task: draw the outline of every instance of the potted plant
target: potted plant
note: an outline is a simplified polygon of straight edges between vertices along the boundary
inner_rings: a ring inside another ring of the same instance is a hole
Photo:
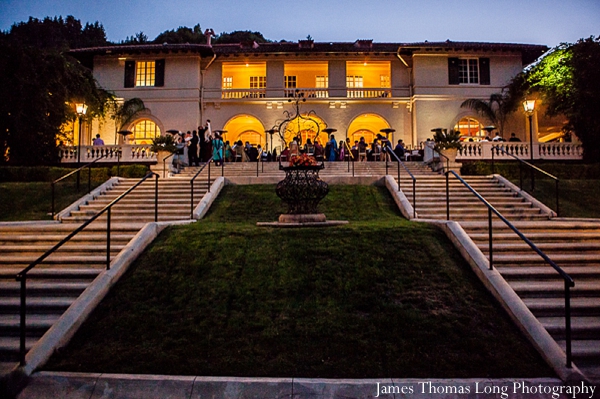
[[[435,145],[434,149],[440,153],[448,158],[450,162],[454,162],[458,151],[463,147],[460,140],[461,133],[457,130],[453,130],[447,131],[447,129],[438,128],[432,130],[434,133],[434,139]]]
[[[153,139],[152,144],[149,150],[157,154],[157,163],[156,167],[160,170],[162,170],[163,159],[165,158],[177,150],[176,143],[171,135],[165,135],[163,136],[159,136]]]

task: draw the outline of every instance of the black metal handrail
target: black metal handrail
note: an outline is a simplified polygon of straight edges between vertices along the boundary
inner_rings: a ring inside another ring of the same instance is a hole
[[[167,156],[163,158],[162,163],[163,161],[163,178],[167,177],[166,176],[166,161],[167,159],[172,157],[177,154],[180,149],[177,149]],[[158,157],[158,152],[157,155]],[[158,158],[157,161],[158,163]]]
[[[159,175],[150,171],[146,176],[115,199],[96,214],[51,248],[16,275],[16,281],[21,281],[20,290],[20,365],[24,367],[25,363],[26,343],[25,344],[26,333],[26,291],[27,273],[33,269],[75,236],[106,212],[107,214],[107,244],[106,267],[110,271],[110,251],[111,245],[110,241],[111,223],[111,208],[123,198],[140,185],[151,176],[156,176],[155,191],[155,222],[158,221],[158,181]]]
[[[400,170],[400,166],[402,166],[411,178],[413,183],[412,191],[413,193],[413,218],[416,218],[416,180],[415,176],[411,173],[403,161],[401,161],[397,154],[393,151],[387,151],[394,156],[398,162],[397,178],[398,182],[398,192],[401,188]],[[386,157],[386,173],[387,175],[388,162]]]
[[[203,165],[200,168],[196,173],[191,179],[190,181],[191,189],[191,200],[190,207],[191,205],[190,214],[190,219],[193,219],[194,205],[194,181],[207,166],[208,164],[208,171],[207,192],[210,192],[210,172],[211,166],[210,166],[213,159],[212,155],[211,158]]]
[[[522,233],[471,186],[454,171],[445,171],[446,181],[447,220],[450,220],[449,178],[449,174],[452,174],[468,189],[488,208],[489,269],[493,271],[493,241],[492,212],[496,215],[532,249],[562,277],[564,281],[565,297],[565,327],[567,367],[572,368],[571,331],[571,325],[570,288],[575,286],[574,280],[531,241]]]
[[[346,141],[343,141],[343,144],[347,151],[349,155],[347,159],[348,165],[348,172],[350,172],[350,164],[354,162],[354,156],[352,153],[351,149]],[[353,178],[354,176],[354,166],[353,168]]]
[[[523,186],[522,165],[529,167],[531,171],[531,192],[535,191],[535,179],[534,174],[536,171],[546,176],[555,181],[555,189],[556,211],[557,217],[559,214],[559,178],[528,162],[514,155],[509,153],[505,150],[499,145],[494,145],[496,146],[492,146],[492,173],[496,174],[495,173],[495,159],[494,161],[495,150],[500,151],[505,154],[513,158],[519,162],[519,186],[521,190],[523,190]]]
[[[449,161],[450,161],[449,157],[448,157],[440,152],[441,151],[434,150],[438,155],[438,156],[442,157],[446,159],[446,170],[443,171],[445,172],[449,171]]]
[[[85,168],[89,168],[88,179],[88,195],[91,191],[91,166],[102,159],[108,157],[106,156],[112,155],[114,150],[110,150],[110,152],[105,153],[100,157],[89,163],[80,167],[57,179],[51,182],[51,195],[52,199],[51,204],[51,214],[53,219],[55,215],[55,185],[61,181],[71,176],[76,173],[79,174],[80,171]],[[79,176],[78,174],[77,185],[77,190],[79,190]]]

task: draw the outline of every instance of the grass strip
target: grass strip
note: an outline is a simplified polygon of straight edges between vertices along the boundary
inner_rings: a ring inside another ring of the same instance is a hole
[[[433,226],[401,219],[386,189],[370,186],[333,186],[321,209],[331,219],[349,219],[351,224],[332,228],[279,229],[255,227],[255,221],[274,221],[283,209],[271,186],[226,187],[205,220],[192,225],[168,228],[135,263],[80,329],[68,347],[53,357],[45,369],[66,371],[221,376],[257,376],[330,378],[427,377],[432,378],[535,377],[554,375],[491,297],[441,231]]]

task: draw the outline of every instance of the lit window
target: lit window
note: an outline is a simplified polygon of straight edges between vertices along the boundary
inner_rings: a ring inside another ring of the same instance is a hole
[[[233,77],[231,76],[225,76],[227,77],[223,77],[223,89],[232,89],[233,85]]]
[[[468,117],[464,117],[456,124],[454,129],[460,131],[461,136],[466,137],[472,137],[477,140],[480,140],[485,137],[486,133],[483,131],[483,127],[481,123],[477,120],[473,118]]]
[[[266,88],[266,76],[251,76],[250,79],[250,88],[253,89],[261,89]]]
[[[318,88],[328,88],[328,76],[316,76],[316,82],[315,87]]]
[[[286,88],[296,88],[297,86],[297,76],[284,76],[285,89]]]
[[[363,76],[347,76],[347,88],[362,88],[363,86]]]
[[[459,59],[458,69],[459,77],[459,84],[479,84],[479,66],[478,59]]]
[[[388,75],[380,75],[380,87],[383,88],[389,88],[391,87],[390,76]]]
[[[155,86],[155,61],[138,61],[136,67],[136,86]]]
[[[133,130],[133,139],[136,144],[150,144],[154,138],[161,135],[160,129],[153,121],[149,120],[141,120],[134,125]]]

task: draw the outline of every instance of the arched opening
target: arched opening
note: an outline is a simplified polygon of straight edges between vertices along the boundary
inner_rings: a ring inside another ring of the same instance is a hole
[[[358,116],[353,120],[348,129],[348,136],[352,143],[359,141],[361,137],[364,137],[367,143],[372,143],[378,134],[385,136],[386,135],[380,132],[381,129],[391,128],[385,119],[378,115],[368,113],[370,114],[363,114]],[[387,138],[393,143],[393,133],[390,133]]]
[[[143,119],[134,123],[132,130],[133,134],[129,141],[133,144],[151,144],[153,139],[161,135],[161,131],[157,124],[151,120],[147,119]]]
[[[487,131],[483,130],[483,126],[477,119],[470,117],[464,117],[459,120],[459,122],[455,125],[454,130],[459,130],[464,140],[470,140],[471,138],[475,141],[479,141],[486,137]]]
[[[323,120],[323,119],[315,115],[302,114],[302,116],[298,116],[290,121],[285,128],[284,135],[284,139],[287,145],[296,137],[301,136],[301,143],[304,144],[308,138],[313,142],[317,139],[322,144],[326,143],[327,139],[327,134],[322,131],[328,126]]]
[[[227,131],[223,135],[223,141],[225,142],[229,141],[232,146],[236,141],[248,142],[254,146],[260,145],[264,147],[265,141],[265,130],[263,124],[255,117],[248,115],[239,115],[229,120],[225,125],[223,130]]]

